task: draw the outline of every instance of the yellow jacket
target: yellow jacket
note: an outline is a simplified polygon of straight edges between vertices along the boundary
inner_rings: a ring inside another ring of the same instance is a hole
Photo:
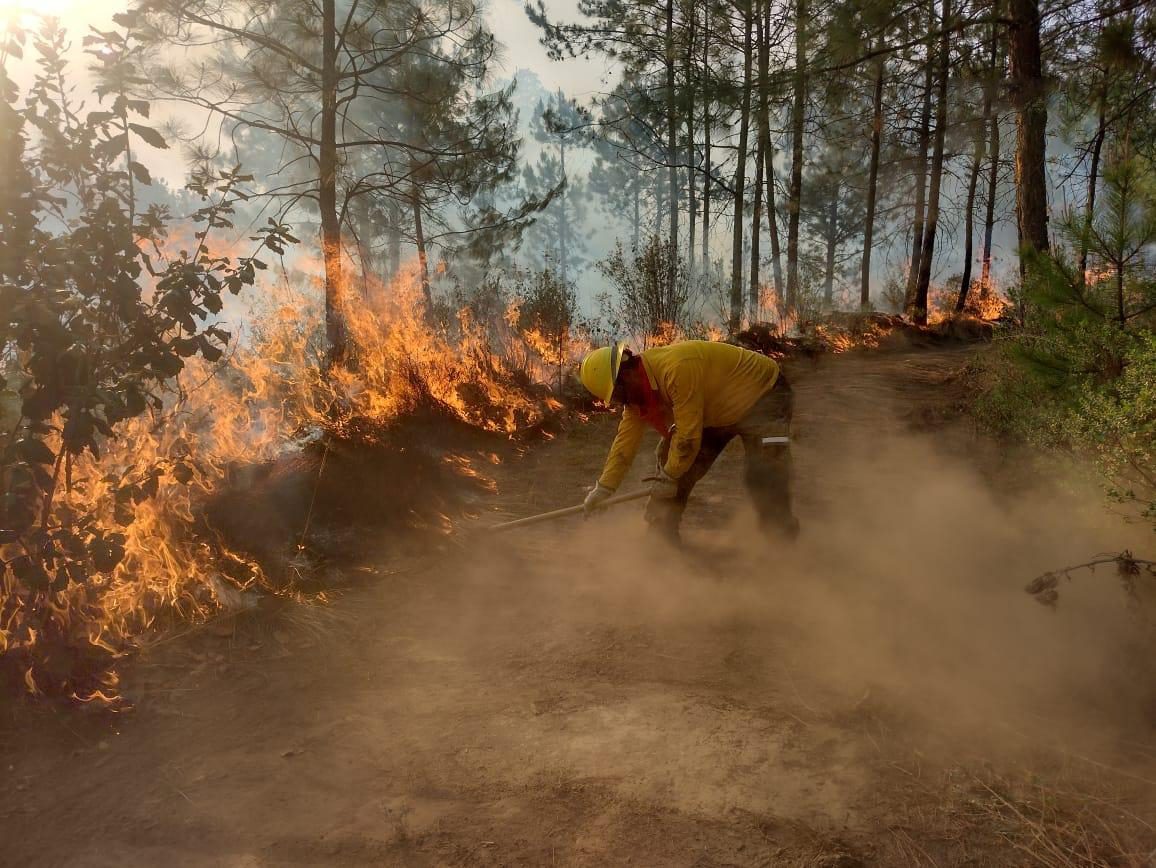
[[[704,341],[687,341],[642,351],[641,359],[650,383],[671,415],[676,428],[664,471],[676,480],[689,469],[698,454],[703,428],[723,427],[737,423],[763,395],[773,387],[779,375],[779,365],[770,358],[729,344]],[[599,481],[605,488],[617,489],[633,462],[647,424],[638,407],[627,405]]]

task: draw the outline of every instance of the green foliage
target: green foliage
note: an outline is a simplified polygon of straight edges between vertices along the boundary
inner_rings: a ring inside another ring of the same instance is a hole
[[[1023,290],[1027,315],[1023,328],[1005,343],[1003,351],[985,364],[989,384],[977,406],[981,418],[998,431],[1044,446],[1093,457],[1104,476],[1109,496],[1156,520],[1156,278],[1143,253],[1156,239],[1156,193],[1149,164],[1140,158],[1117,151],[1104,174],[1104,189],[1094,215],[1069,213],[1060,223],[1061,246],[1055,254],[1032,261],[1029,282]],[[1090,259],[1087,274],[1072,265],[1069,256],[1086,250]]]
[[[226,226],[245,177],[237,171],[196,175],[191,186],[207,203],[194,215],[196,247],[168,261],[159,255],[170,217],[158,206],[136,213],[136,187],[149,182],[147,170],[134,158],[134,149],[165,146],[161,133],[141,122],[149,116],[148,104],[128,97],[127,87],[136,80],[133,43],[120,32],[95,33],[84,41],[98,61],[97,93],[105,107],[91,112],[72,102],[66,80],[65,33],[50,22],[33,38],[40,70],[23,106],[18,106],[15,87],[0,70],[0,86],[9,97],[0,107],[0,149],[8,175],[0,194],[0,356],[4,360],[5,428],[0,434],[0,652],[16,650],[29,689],[66,694],[98,691],[100,668],[49,666],[32,648],[80,647],[79,653],[103,659],[110,653],[69,620],[65,595],[74,587],[96,588],[125,555],[125,534],[58,502],[59,487],[73,485],[74,460],[86,452],[99,459],[103,442],[125,421],[160,408],[186,360],[197,355],[212,363],[220,359],[231,336],[214,322],[227,296],[253,283],[263,262],[251,256],[234,261],[208,252],[208,232]],[[155,494],[162,474],[187,483],[193,471],[185,462],[170,462],[114,482],[117,522],[131,524],[134,506]],[[255,237],[256,247],[280,251],[292,239],[283,226],[272,224]],[[85,604],[97,606],[95,589]]]

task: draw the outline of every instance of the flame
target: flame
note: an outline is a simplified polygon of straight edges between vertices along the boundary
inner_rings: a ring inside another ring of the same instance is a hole
[[[344,293],[349,363],[324,373],[322,296],[317,278],[302,292],[289,283],[267,289],[252,306],[247,320],[254,324],[218,364],[190,358],[179,380],[179,392],[160,409],[121,424],[96,457],[87,453],[72,459],[72,484],[58,493],[54,506],[56,520],[91,515],[94,527],[117,537],[125,553],[116,568],[43,597],[47,604],[34,617],[20,588],[0,586],[0,653],[28,664],[22,679],[29,694],[40,695],[47,689],[38,652],[48,635],[99,660],[114,661],[146,640],[183,622],[204,622],[229,604],[221,598],[257,590],[304,599],[291,576],[269,576],[257,563],[233,551],[198,519],[198,507],[227,486],[231,468],[269,461],[322,435],[382,442],[401,419],[423,412],[508,436],[535,425],[560,406],[532,393],[502,347],[533,348],[537,337],[518,338],[507,324],[478,324],[463,310],[450,324],[433,324],[424,304],[417,264],[389,283],[370,283],[364,300],[361,288]],[[77,702],[113,708],[121,702],[114,663],[89,673],[70,693]],[[493,491],[496,486],[461,455],[446,459]],[[125,497],[133,486],[156,490],[144,498]],[[442,515],[436,529],[452,531],[452,518]],[[497,465],[499,456],[490,453],[483,460]],[[322,603],[324,594],[307,598]]]
[[[993,280],[989,277],[987,281],[981,279],[974,282],[968,295],[963,314],[984,321],[993,321],[1000,318],[1010,303],[999,291]],[[929,289],[928,302],[928,325],[935,325],[956,316],[955,306],[958,298],[958,291],[942,286],[933,286]]]
[[[519,328],[521,313],[519,302],[515,300],[509,305],[503,318],[506,327],[505,344],[519,344],[524,353],[515,352],[521,359],[521,366],[530,378],[538,382],[563,386],[564,372],[575,369],[580,360],[595,347],[592,338],[582,327],[570,327],[557,334],[549,335],[537,327]]]
[[[772,284],[762,283],[760,287],[759,298],[759,309],[770,313],[766,322],[773,326],[777,336],[783,338],[799,334],[803,325],[800,321],[798,309],[788,306]]]
[[[1116,272],[1113,266],[1109,265],[1105,265],[1098,267],[1088,266],[1085,270],[1084,276],[1085,284],[1089,286],[1094,286],[1102,282],[1115,279]]]
[[[456,473],[460,476],[472,479],[479,483],[486,491],[496,494],[498,490],[496,481],[482,473],[474,467],[472,460],[468,456],[456,454],[445,455],[444,461],[454,467]]]

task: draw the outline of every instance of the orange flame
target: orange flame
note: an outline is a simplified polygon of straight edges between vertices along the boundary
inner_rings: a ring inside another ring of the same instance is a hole
[[[177,395],[162,410],[126,421],[104,445],[99,459],[87,453],[73,460],[73,485],[57,495],[56,514],[92,515],[98,528],[123,534],[124,556],[114,570],[50,595],[47,616],[77,647],[86,645],[114,659],[150,635],[179,623],[204,621],[249,589],[299,596],[292,586],[272,581],[256,563],[231,551],[198,520],[198,507],[226,485],[229,466],[270,460],[325,432],[338,437],[379,438],[407,415],[428,411],[489,431],[511,434],[538,423],[553,406],[531,394],[482,326],[463,311],[450,326],[434,325],[425,307],[416,265],[388,284],[370,286],[369,301],[344,311],[349,344],[348,364],[325,373],[323,365],[321,293],[296,291],[287,283],[254,306],[249,333],[216,366],[198,358],[188,360]],[[0,624],[0,654],[15,652],[33,662],[43,634],[20,620],[29,616],[18,603],[8,623]],[[116,672],[108,671],[88,680],[89,688],[72,694],[77,701],[111,707],[119,701]],[[123,485],[155,477],[153,496],[125,503]],[[34,662],[24,674],[25,689],[37,695],[44,686]],[[460,470],[492,486],[465,458],[453,457]],[[0,612],[6,597],[16,591],[0,586]],[[442,531],[451,526],[446,515],[438,522]],[[361,298],[360,290],[343,294],[346,299]]]

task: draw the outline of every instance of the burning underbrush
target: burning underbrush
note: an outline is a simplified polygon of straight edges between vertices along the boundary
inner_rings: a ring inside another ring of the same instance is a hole
[[[10,583],[0,586],[0,678],[32,695],[69,698],[101,707],[119,706],[116,661],[180,624],[203,622],[261,593],[320,600],[335,581],[329,568],[390,537],[422,540],[447,531],[453,518],[494,486],[483,470],[521,438],[548,436],[561,408],[546,389],[529,382],[493,351],[484,331],[463,314],[450,330],[426,320],[416,275],[407,273],[347,316],[348,352],[345,364],[326,370],[319,324],[324,320],[317,292],[297,293],[288,287],[266,299],[249,321],[260,323],[219,359],[189,358],[173,393],[151,411],[124,421],[93,451],[73,456],[52,507],[51,522],[78,525],[90,540],[91,572],[86,582],[47,577],[50,585],[40,590]]]
[[[794,356],[813,356],[826,353],[841,353],[859,349],[895,349],[924,346],[944,343],[985,341],[992,337],[994,327],[990,321],[969,314],[945,316],[926,326],[917,325],[899,315],[873,312],[863,313],[834,312],[814,321],[796,323],[789,332],[777,323],[764,322],[754,323],[736,336],[737,342],[750,349],[775,357]]]

